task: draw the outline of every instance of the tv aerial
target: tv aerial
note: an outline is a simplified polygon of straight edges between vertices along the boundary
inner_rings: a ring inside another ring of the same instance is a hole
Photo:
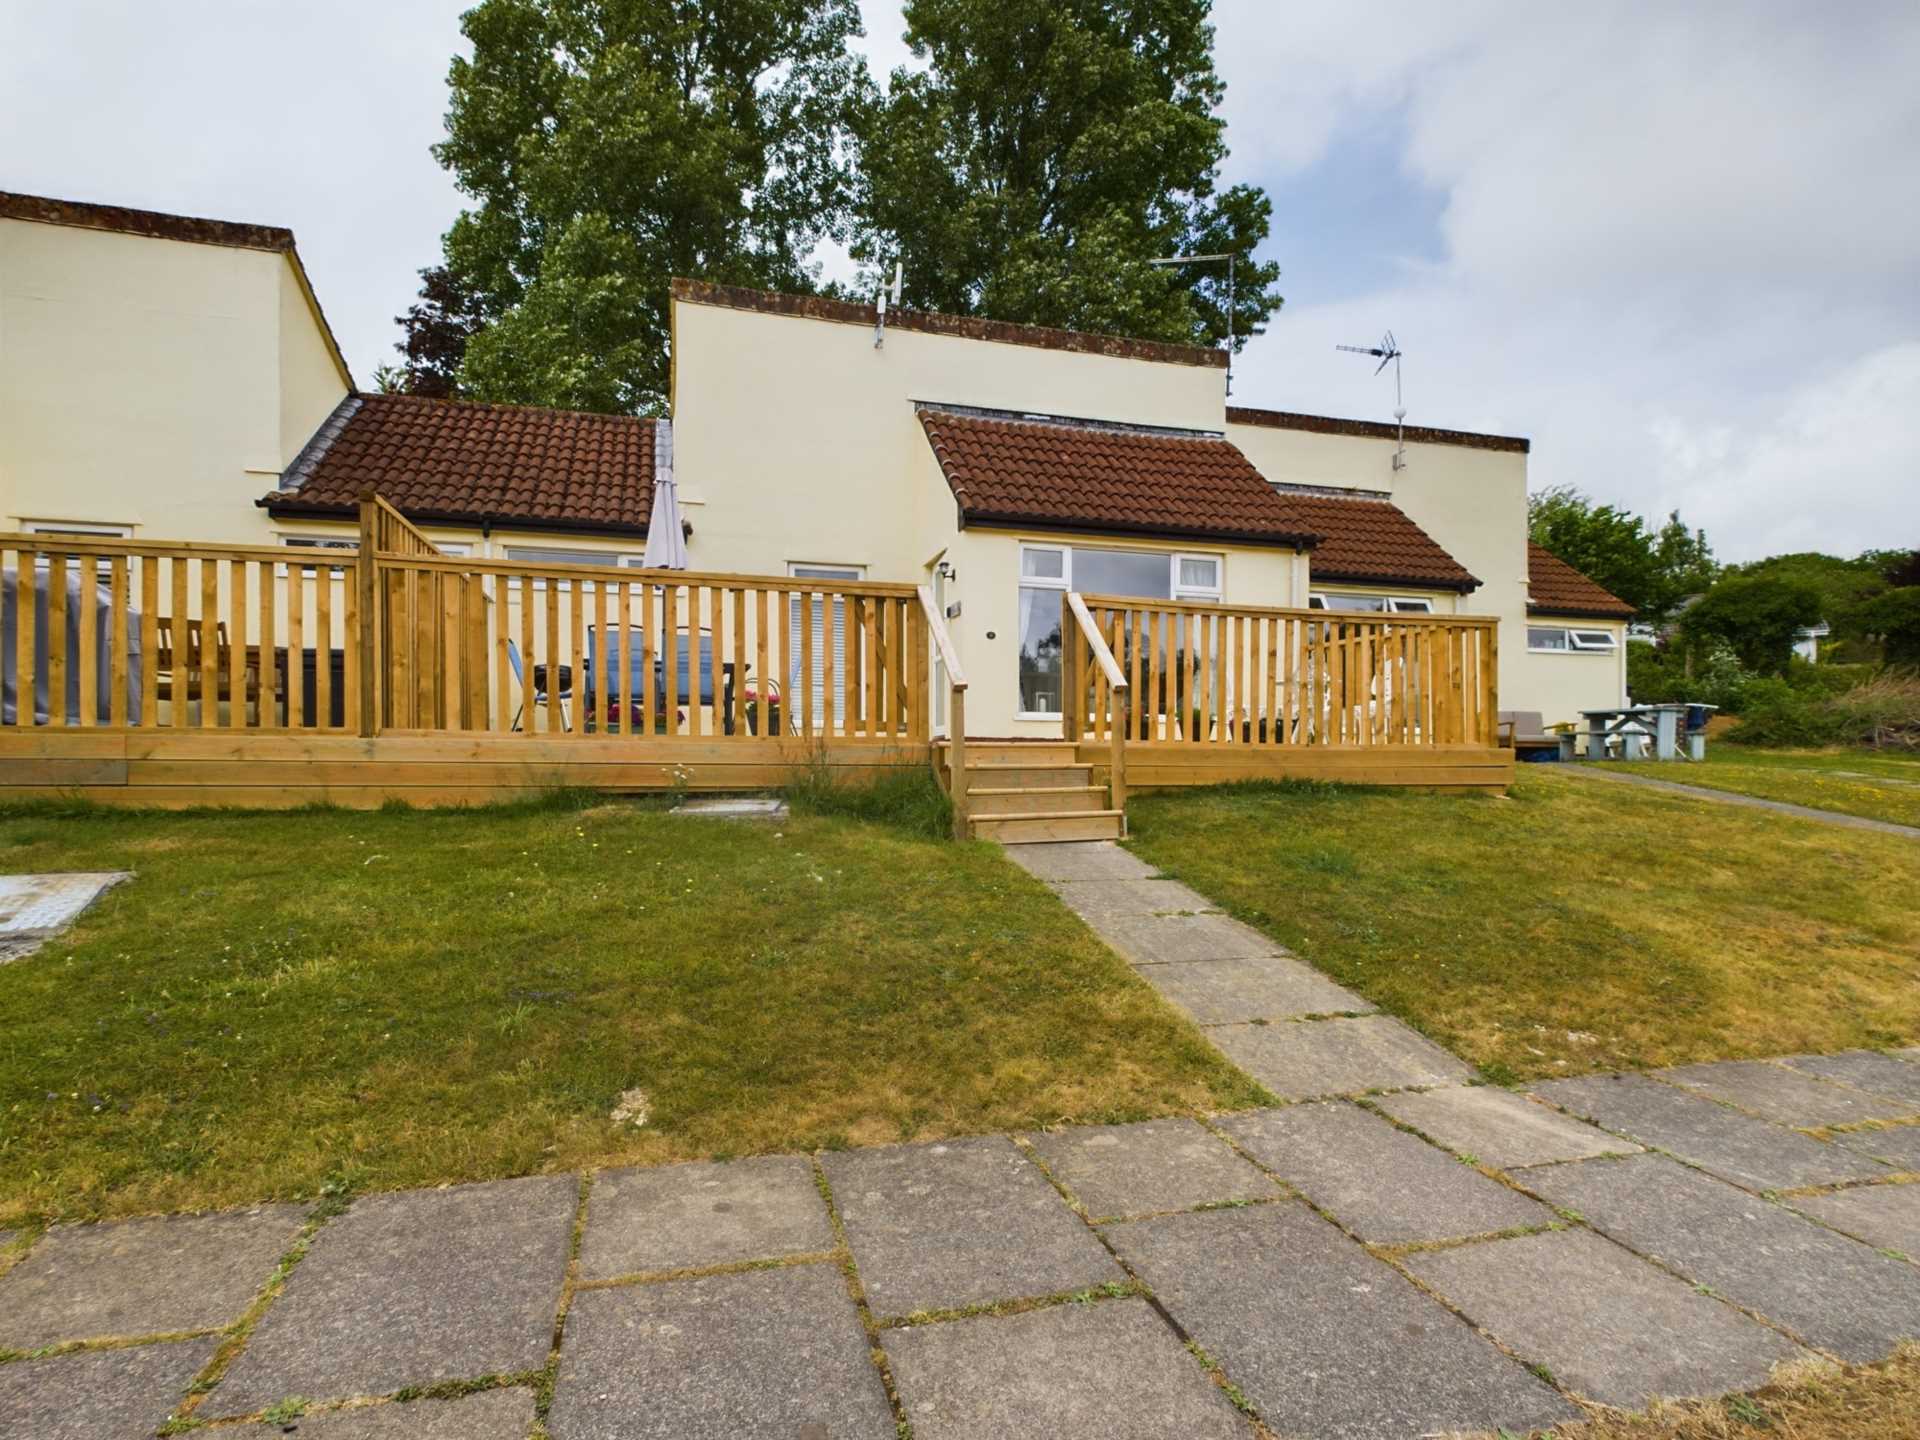
[[[1377,358],[1379,362],[1374,373],[1378,376],[1390,362],[1395,370],[1396,407],[1393,413],[1399,431],[1396,451],[1392,460],[1392,467],[1396,472],[1406,466],[1404,443],[1404,421],[1406,413],[1403,400],[1401,362],[1403,354],[1392,332],[1388,329],[1379,345],[1368,347],[1337,345],[1336,349],[1343,352],[1361,354]]]

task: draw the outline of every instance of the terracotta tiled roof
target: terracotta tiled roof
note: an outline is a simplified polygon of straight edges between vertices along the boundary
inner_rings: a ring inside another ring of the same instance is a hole
[[[1225,350],[927,311],[895,308],[888,313],[886,328],[1122,358],[1226,369]],[[682,302],[872,327],[878,320],[877,310],[869,305],[829,297],[796,295],[680,278],[671,281],[671,298]]]
[[[189,217],[151,211],[0,191],[0,217],[240,248],[280,251],[294,250],[293,231],[281,227]]]
[[[1323,537],[1312,553],[1309,573],[1314,581],[1385,584],[1466,592],[1482,583],[1386,497],[1289,492],[1281,490],[1289,505]]]
[[[922,406],[920,420],[965,521],[1243,541],[1259,544],[1311,545],[1317,536],[1235,447],[1216,435],[1142,430],[1085,422],[1034,419]]]
[[[1226,411],[1228,423],[1370,438],[1397,439],[1401,433],[1394,424],[1309,414],[1230,406]],[[1410,443],[1440,444],[1525,454],[1531,449],[1527,438],[1408,425],[1403,436]]]
[[[1610,593],[1597,583],[1538,544],[1529,542],[1529,613],[1595,618],[1632,618],[1633,607]]]
[[[275,514],[329,515],[354,513],[362,490],[373,489],[405,514],[419,520],[645,534],[652,507],[656,422],[646,419],[535,408],[467,403],[402,395],[355,395],[343,402],[288,469],[283,487],[257,502]]]

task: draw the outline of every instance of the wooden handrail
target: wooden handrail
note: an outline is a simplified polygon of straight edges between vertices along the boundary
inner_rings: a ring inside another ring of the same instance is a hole
[[[1112,809],[1125,811],[1127,790],[1125,740],[1131,725],[1131,694],[1128,679],[1094,621],[1083,597],[1076,592],[1068,591],[1067,601],[1076,623],[1109,687],[1113,712],[1109,726],[1110,756],[1110,788]],[[1076,671],[1070,671],[1075,680],[1074,707],[1066,710],[1071,728],[1077,732],[1080,727],[1077,711],[1083,685]],[[1075,732],[1069,737],[1077,743],[1081,736]]]
[[[491,575],[592,580],[650,586],[780,588],[792,591],[896,599],[915,599],[917,587],[904,583],[773,576],[747,573],[703,572],[597,565],[519,561],[487,556],[417,555],[383,551],[377,556],[384,566]]]
[[[921,609],[926,618],[941,660],[946,668],[950,684],[955,688],[964,690],[967,683],[952,641],[930,587],[921,584],[917,589]]]
[[[189,541],[143,541],[104,536],[45,533],[0,532],[0,549],[78,556],[228,560],[273,560],[282,564],[295,563],[303,566],[342,567],[353,565],[359,555],[355,548],[303,550],[292,547]],[[325,559],[305,557],[324,555]]]
[[[967,683],[956,652],[930,586],[916,586],[921,611],[925,617],[949,680],[948,735],[948,763],[954,839],[968,839],[969,817],[966,771],[965,699]]]

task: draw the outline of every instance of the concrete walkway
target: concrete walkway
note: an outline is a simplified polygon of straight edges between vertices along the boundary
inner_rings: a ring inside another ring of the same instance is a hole
[[[1827,810],[1622,772],[1599,769],[1587,764],[1570,764],[1558,767],[1557,772],[1597,780],[1639,786],[1721,804],[1759,809],[1848,828],[1874,831],[1920,840],[1920,828]]]
[[[1528,1097],[1466,1084],[1466,1067],[1112,845],[1032,847],[1015,853],[1271,1089],[1300,1103],[1236,1114],[829,1153],[555,1176],[362,1197],[337,1215],[289,1205],[0,1236],[0,1434],[136,1440],[175,1416],[220,1423],[209,1434],[266,1440],[303,1404],[302,1440],[524,1440],[541,1423],[552,1440],[732,1437],[1000,1437],[1396,1437],[1551,1426],[1603,1405],[1752,1389],[1795,1362],[1875,1360],[1920,1331],[1919,1185],[1920,1095],[1920,1052],[1805,1057],[1556,1082]]]

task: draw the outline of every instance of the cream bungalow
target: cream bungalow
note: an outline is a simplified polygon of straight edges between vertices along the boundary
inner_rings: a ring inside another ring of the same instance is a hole
[[[656,476],[672,466],[697,570],[930,585],[970,680],[969,734],[1056,738],[1060,734],[1060,602],[1066,591],[1255,606],[1498,616],[1500,706],[1543,711],[1549,723],[1623,698],[1625,606],[1526,541],[1526,440],[1409,428],[1401,467],[1391,426],[1226,406],[1223,352],[910,311],[881,318],[867,305],[675,281],[672,420],[636,419],[360,393],[339,357],[288,232],[0,194],[0,525],[312,548],[351,543],[359,494],[374,488],[449,553],[631,568],[644,550]]]

